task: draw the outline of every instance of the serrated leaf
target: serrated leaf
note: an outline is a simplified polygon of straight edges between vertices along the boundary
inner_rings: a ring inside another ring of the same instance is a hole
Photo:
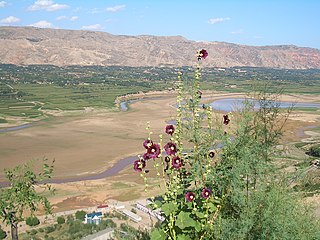
[[[180,212],[177,217],[176,224],[180,229],[184,229],[188,227],[194,227],[195,225],[195,221],[191,218],[189,213],[184,212]]]
[[[150,236],[151,240],[164,240],[166,239],[166,235],[164,231],[161,229],[155,229],[151,232]]]
[[[162,202],[158,200],[156,200],[153,205],[157,208],[161,208],[162,206]]]
[[[199,232],[202,230],[201,225],[201,223],[197,222],[195,222],[195,226],[194,226],[196,231]]]
[[[207,205],[207,206],[209,210],[209,212],[215,212],[217,208],[213,203],[209,202]]]
[[[167,203],[163,204],[161,208],[164,213],[166,216],[171,215],[169,214],[177,210],[178,208],[178,206],[172,203]]]
[[[178,235],[177,240],[191,240],[191,238],[187,235],[183,234],[181,235],[182,234]]]
[[[199,218],[205,218],[205,214],[201,212],[195,212],[195,215]]]

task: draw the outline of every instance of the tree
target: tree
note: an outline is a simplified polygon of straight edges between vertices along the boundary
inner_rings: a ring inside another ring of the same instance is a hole
[[[60,215],[57,219],[57,223],[60,224],[64,224],[65,222],[65,218],[61,216]]]
[[[233,114],[235,126],[232,133],[233,139],[226,142],[221,150],[221,161],[217,164],[215,177],[216,185],[216,191],[222,195],[223,200],[219,218],[219,225],[214,230],[214,239],[290,239],[294,240],[303,239],[319,239],[320,232],[318,226],[318,221],[314,219],[310,211],[302,205],[300,196],[288,188],[287,180],[283,171],[276,171],[277,163],[277,150],[276,146],[279,142],[283,128],[291,109],[286,112],[281,111],[278,104],[277,95],[272,95],[261,91],[257,98],[259,105],[259,109],[254,110],[254,105],[248,101],[240,112]]]
[[[35,216],[31,216],[26,219],[26,224],[30,226],[36,226],[40,224],[40,223],[39,219]]]
[[[0,217],[6,224],[11,226],[11,235],[13,240],[18,240],[18,223],[24,220],[23,214],[26,210],[30,211],[32,216],[42,205],[46,213],[51,213],[51,204],[45,196],[41,195],[37,191],[36,187],[38,187],[44,191],[54,192],[50,185],[43,181],[52,178],[54,160],[51,165],[47,164],[47,159],[44,159],[40,173],[36,173],[33,169],[30,161],[22,165],[19,165],[12,169],[5,169],[5,175],[9,182],[9,187],[0,189]]]
[[[76,219],[83,221],[85,219],[85,215],[88,214],[84,211],[82,209],[81,211],[77,211],[75,214]]]

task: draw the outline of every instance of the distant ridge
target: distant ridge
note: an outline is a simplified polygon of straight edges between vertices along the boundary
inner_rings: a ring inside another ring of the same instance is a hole
[[[194,65],[195,55],[196,50],[204,48],[209,52],[209,56],[204,63],[205,66],[212,67],[226,67],[245,66],[295,69],[320,68],[320,50],[318,49],[288,45],[266,46],[250,46],[221,42],[199,42],[188,40],[180,36],[172,36],[164,37],[144,35],[136,36],[113,35],[105,32],[100,32],[77,30],[45,29],[30,27],[0,27],[0,64],[7,64],[25,65],[38,64],[47,64],[59,66],[75,65],[130,66],[136,67],[141,66],[190,66]]]

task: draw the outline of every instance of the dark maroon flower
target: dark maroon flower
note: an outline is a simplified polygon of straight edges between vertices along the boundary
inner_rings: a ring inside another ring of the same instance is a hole
[[[172,167],[178,169],[181,167],[183,162],[182,161],[178,156],[176,156],[172,158]]]
[[[147,155],[148,153],[149,157],[154,159],[158,157],[160,154],[161,153],[160,146],[159,144],[152,144],[147,150]]]
[[[225,115],[223,115],[223,124],[228,125],[230,121],[230,120],[227,114]]]
[[[153,143],[152,140],[145,140],[143,144],[144,148],[148,149]]]
[[[202,191],[202,197],[207,199],[208,198],[209,198],[211,194],[211,190],[207,188],[204,188]]]
[[[143,158],[143,160],[147,160],[151,159],[151,158],[148,153],[144,153]]]
[[[200,99],[202,98],[202,92],[200,91],[196,92],[198,93],[199,100]]]
[[[165,162],[169,163],[170,161],[170,157],[168,156],[165,157]]]
[[[215,154],[215,152],[214,151],[210,151],[209,153],[209,157],[212,158],[214,158]]]
[[[199,60],[204,59],[208,57],[208,52],[204,49],[203,49],[199,51],[198,56],[198,60],[201,61]]]
[[[139,160],[134,161],[134,170],[140,172],[145,168],[146,164],[147,163],[143,160],[141,159],[137,159]]]
[[[168,155],[175,155],[177,151],[176,145],[174,143],[170,142],[168,143],[164,146],[164,148],[165,150]]]
[[[185,195],[185,197],[186,201],[191,202],[195,199],[195,194],[192,192],[187,192]]]
[[[172,135],[174,133],[175,129],[173,125],[167,125],[165,131],[166,133]]]

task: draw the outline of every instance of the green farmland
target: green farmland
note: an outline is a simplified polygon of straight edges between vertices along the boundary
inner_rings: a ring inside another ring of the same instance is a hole
[[[87,67],[73,66],[67,67],[45,66],[28,66],[0,65],[0,124],[8,122],[7,117],[22,117],[25,121],[44,117],[46,110],[68,111],[75,110],[82,110],[86,107],[110,109],[115,109],[115,100],[117,96],[143,91],[162,90],[170,89],[174,84],[178,71],[184,72],[184,79],[192,78],[193,69],[188,67],[174,69],[170,68],[143,67],[139,68],[125,67]],[[203,70],[202,89],[230,92],[252,92],[252,86],[268,82],[271,90],[282,88],[286,94],[297,93],[320,94],[320,70],[288,70],[257,68],[233,68],[225,69],[209,68]]]

